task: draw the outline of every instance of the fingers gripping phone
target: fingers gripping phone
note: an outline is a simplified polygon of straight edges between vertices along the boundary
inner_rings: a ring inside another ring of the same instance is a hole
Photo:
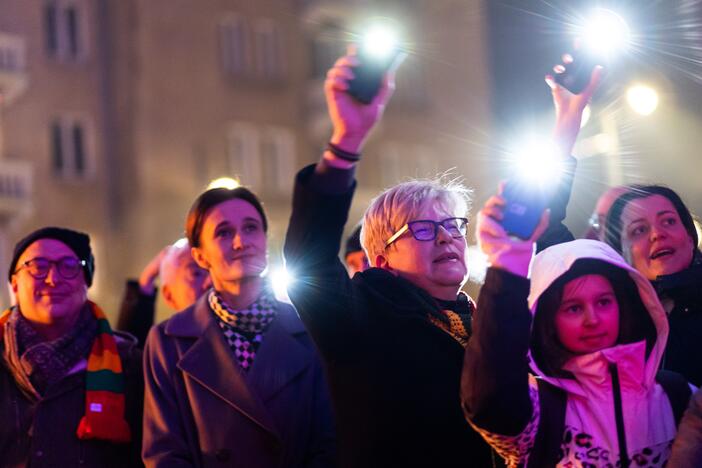
[[[357,100],[365,104],[369,104],[375,97],[378,93],[381,86],[384,75],[390,69],[401,53],[397,47],[382,56],[372,53],[367,46],[362,46],[358,52],[358,57],[360,64],[353,69],[354,74],[354,78],[348,82],[349,86],[347,92]]]
[[[564,72],[555,74],[554,78],[557,83],[574,94],[580,94],[586,88],[590,81],[592,72],[598,63],[592,55],[585,53],[569,53],[573,60],[569,63],[563,63]]]
[[[535,187],[532,181],[525,181],[518,178],[513,178],[508,181],[503,188],[502,195],[506,202],[503,212],[502,226],[508,234],[525,240],[530,238],[538,225],[544,210],[549,206],[551,195],[549,191],[545,191],[542,187]]]

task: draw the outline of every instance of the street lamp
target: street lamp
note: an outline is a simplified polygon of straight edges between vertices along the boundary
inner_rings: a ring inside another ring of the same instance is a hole
[[[659,100],[658,94],[655,89],[645,85],[639,84],[631,86],[627,91],[626,98],[629,105],[636,113],[644,116],[648,116],[654,112],[658,106]]]

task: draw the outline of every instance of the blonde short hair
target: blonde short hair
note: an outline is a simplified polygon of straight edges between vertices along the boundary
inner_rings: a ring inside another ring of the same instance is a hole
[[[464,185],[457,179],[445,175],[434,179],[423,179],[413,180],[401,183],[386,190],[372,200],[364,215],[361,233],[361,243],[372,266],[376,257],[385,251],[387,240],[407,222],[417,218],[429,203],[438,203],[447,211],[458,217],[467,217],[471,204],[472,190]]]

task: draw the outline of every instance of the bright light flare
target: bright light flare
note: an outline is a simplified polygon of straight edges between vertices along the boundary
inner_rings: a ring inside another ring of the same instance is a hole
[[[589,104],[584,108],[581,120],[580,127],[581,129],[585,127],[589,121],[591,117],[592,113],[590,105]]]
[[[627,102],[632,109],[640,115],[647,116],[651,114],[657,109],[659,101],[658,93],[651,87],[644,85],[634,85],[627,90]]]
[[[625,20],[619,15],[611,10],[603,9],[596,9],[584,24],[580,37],[583,45],[587,51],[599,57],[610,56],[615,53],[626,49],[630,42],[630,30]]]
[[[227,177],[223,177],[212,180],[207,187],[208,190],[216,188],[226,188],[231,190],[237,188],[241,185],[239,181],[233,178]]]
[[[563,169],[563,161],[557,146],[551,141],[547,139],[533,139],[518,147],[520,148],[515,154],[514,169],[514,173],[520,180],[525,181],[536,187],[543,187],[548,186],[558,180]]]
[[[487,255],[484,254],[477,245],[470,245],[468,248],[466,257],[469,271],[469,281],[479,285],[483,284],[485,280],[487,270],[489,266]]]
[[[270,279],[276,299],[283,302],[290,302],[287,290],[293,279],[292,275],[285,269],[287,268],[281,266],[271,270]]]
[[[389,24],[375,24],[369,28],[363,37],[362,46],[365,52],[377,59],[383,59],[388,57],[398,46],[398,36],[396,31]]]

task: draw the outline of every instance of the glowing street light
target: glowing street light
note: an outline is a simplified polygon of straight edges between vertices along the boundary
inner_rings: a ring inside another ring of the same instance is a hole
[[[651,87],[644,85],[634,85],[628,89],[626,97],[629,105],[634,111],[641,115],[646,116],[650,115],[657,109],[659,101],[658,93]]]
[[[235,179],[227,177],[223,177],[212,180],[208,185],[206,190],[217,188],[226,188],[231,190],[237,188],[241,185],[239,181]]]

